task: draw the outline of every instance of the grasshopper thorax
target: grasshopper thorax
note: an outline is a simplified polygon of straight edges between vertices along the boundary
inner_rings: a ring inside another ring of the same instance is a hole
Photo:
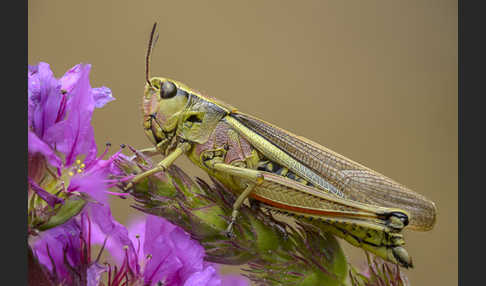
[[[145,132],[151,142],[164,154],[170,151],[180,139],[187,141],[198,143],[202,143],[206,142],[211,132],[222,117],[230,112],[225,105],[203,96],[200,93],[177,81],[161,77],[152,77],[145,87],[142,107],[143,117],[143,121]]]

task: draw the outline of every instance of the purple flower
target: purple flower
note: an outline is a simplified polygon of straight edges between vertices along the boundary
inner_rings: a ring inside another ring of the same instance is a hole
[[[79,193],[89,197],[88,202],[80,214],[71,218],[66,222],[42,232],[36,237],[31,238],[30,243],[34,252],[38,257],[40,263],[46,267],[54,276],[53,280],[59,283],[63,281],[72,281],[74,276],[87,275],[89,270],[91,275],[99,272],[100,267],[93,266],[93,262],[85,257],[84,251],[90,252],[89,248],[83,249],[83,244],[90,246],[92,228],[96,228],[97,233],[101,233],[120,245],[127,245],[130,250],[130,265],[138,272],[138,264],[136,263],[135,250],[128,237],[128,233],[125,227],[113,219],[108,203],[107,191],[110,186],[109,173],[113,160],[120,154],[120,150],[107,160],[97,159],[90,166],[73,176],[65,191],[67,193]],[[73,275],[73,269],[82,274]],[[89,222],[83,224],[83,219]]]
[[[31,244],[39,262],[47,268],[53,277],[52,279],[58,282],[72,282],[71,279],[70,270],[68,266],[75,268],[81,263],[81,241],[80,237],[81,231],[81,226],[77,220],[72,220],[59,227],[53,228],[47,231],[41,233],[41,235],[31,242]]]
[[[212,266],[205,265],[203,258],[205,254],[202,246],[194,240],[180,228],[159,217],[149,215],[146,219],[146,225],[143,249],[145,255],[151,254],[151,258],[145,266],[144,273],[144,281],[149,285],[161,280],[170,285],[182,285],[193,276],[205,276],[207,283],[198,285],[220,285],[220,279],[215,275],[209,275],[216,272],[206,270],[206,268],[212,268]]]
[[[32,239],[31,245],[35,254],[39,257],[39,262],[50,270],[53,276],[53,281],[69,285],[75,278],[83,277],[93,283],[100,280],[100,276],[107,268],[98,265],[98,261],[91,261],[90,256],[90,250],[92,229],[96,229],[96,234],[101,234],[117,244],[127,247],[129,265],[135,272],[139,271],[134,248],[129,238],[125,227],[113,219],[108,203],[108,190],[111,184],[109,177],[113,168],[112,163],[121,152],[120,150],[107,160],[102,159],[105,153],[95,160],[86,168],[79,167],[81,171],[72,176],[66,189],[65,193],[79,193],[89,197],[88,201],[80,215],[76,215],[65,223],[44,231],[37,237]]]
[[[40,62],[37,66],[29,66],[28,73],[28,148],[29,166],[28,170],[29,192],[29,226],[30,232],[29,243],[41,264],[47,269],[55,283],[69,283],[82,277],[94,283],[100,278],[102,267],[94,264],[90,259],[90,251],[91,227],[97,226],[107,236],[120,243],[129,242],[126,229],[112,218],[108,203],[108,191],[113,183],[110,179],[113,168],[113,160],[120,155],[121,150],[104,161],[108,149],[98,158],[91,119],[95,107],[100,107],[114,99],[109,88],[91,88],[89,81],[90,65],[77,65],[71,69],[59,80],[55,78],[48,64]],[[80,208],[70,208],[66,201],[74,197],[80,197],[87,201],[79,215]],[[30,200],[34,194],[46,202]],[[46,230],[39,233],[36,229]],[[83,224],[83,219],[90,222]],[[137,268],[137,263],[131,263]],[[135,261],[133,254],[131,261]]]
[[[55,283],[65,283],[69,285],[81,277],[93,285],[98,285],[101,274],[107,270],[96,261],[91,260],[91,247],[92,233],[108,238],[110,242],[126,249],[127,267],[135,273],[139,272],[135,248],[128,237],[128,233],[125,227],[113,219],[108,203],[107,191],[110,186],[109,176],[113,161],[120,153],[120,150],[107,160],[101,159],[103,155],[93,161],[91,165],[72,177],[66,191],[68,193],[78,193],[87,195],[90,199],[80,214],[73,217],[65,223],[42,232],[36,237],[31,238],[30,244],[40,263],[48,269]]]
[[[248,281],[240,276],[219,277],[216,265],[204,261],[205,254],[203,247],[180,228],[172,224],[163,218],[151,215],[147,215],[145,219],[139,218],[128,224],[128,236],[134,248],[139,266],[139,271],[136,280],[143,281],[143,285],[156,285],[160,280],[164,285],[179,286],[217,286],[230,285],[245,286],[249,285]],[[127,258],[127,244],[123,245],[108,239],[105,246],[118,263],[124,265]],[[93,233],[93,243],[103,243],[104,235],[96,230]]]
[[[50,280],[56,285],[99,285],[103,274],[107,272],[109,285],[155,285],[161,280],[167,285],[195,286],[248,285],[247,281],[239,277],[219,277],[216,265],[204,261],[204,248],[180,228],[159,217],[147,216],[145,220],[134,222],[128,229],[112,218],[108,202],[109,188],[120,181],[112,177],[120,174],[120,170],[114,165],[114,160],[122,156],[121,150],[105,160],[108,148],[98,158],[91,119],[93,111],[114,99],[109,88],[91,88],[89,81],[90,65],[76,65],[59,79],[55,78],[47,63],[40,63],[36,66],[28,66],[28,150],[29,166],[28,170],[29,194],[29,244],[35,256],[47,272]],[[92,244],[99,244],[109,251],[114,260],[113,264],[101,264],[99,260],[101,252],[97,256],[91,254]],[[81,207],[70,208],[69,202],[83,201]]]
[[[248,280],[239,275],[226,275],[222,276],[222,281],[221,285],[227,286],[225,285],[232,286],[248,286],[249,284]]]
[[[186,286],[197,286],[201,285],[210,286],[216,286],[221,285],[221,280],[218,276],[214,267],[210,266],[209,266],[204,269],[204,270],[193,273],[191,276],[190,275],[183,285]]]
[[[79,155],[86,155],[85,161],[88,163],[95,158],[97,152],[91,120],[92,114],[95,107],[101,107],[108,102],[114,100],[110,90],[105,87],[91,89],[89,81],[90,64],[79,64],[72,68],[59,81],[55,78],[48,64],[42,62],[35,66],[29,66],[28,75],[28,100],[29,154],[42,153],[53,166],[59,167],[59,158],[54,157],[52,152],[61,152],[64,156],[64,166],[71,166]]]
[[[55,200],[48,194],[56,194],[61,197],[67,197],[74,192],[83,192],[98,202],[107,203],[107,197],[106,192],[108,188],[106,180],[110,172],[107,166],[111,164],[112,160],[101,160],[105,153],[98,158],[91,119],[94,108],[101,107],[106,103],[114,99],[109,88],[104,87],[98,88],[91,88],[89,81],[90,64],[79,64],[72,68],[60,79],[55,78],[48,64],[42,62],[35,66],[28,66],[28,118],[29,198],[36,194],[46,201],[51,209],[62,200]],[[45,214],[51,210],[44,205],[39,203],[30,206],[30,210],[34,213],[34,217],[45,218]],[[83,155],[84,161],[79,160]]]
[[[108,207],[93,207],[88,210],[98,212],[84,212],[61,225],[43,232],[39,236],[31,238],[30,243],[35,255],[40,263],[46,268],[50,279],[55,285],[80,285],[97,286],[101,280],[101,275],[109,269],[109,266],[100,264],[99,260],[101,252],[93,259],[92,254],[92,237],[93,229],[121,245],[129,243],[128,234],[125,227],[113,220]],[[127,248],[127,253],[134,253],[134,249]],[[99,223],[103,219],[106,223]]]

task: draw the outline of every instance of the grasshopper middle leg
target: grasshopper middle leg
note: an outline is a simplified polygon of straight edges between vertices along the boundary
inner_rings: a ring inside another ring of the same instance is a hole
[[[253,190],[255,186],[255,184],[253,183],[249,183],[244,191],[239,195],[237,199],[234,203],[233,205],[233,209],[232,213],[231,220],[226,230],[226,235],[230,237],[233,235],[233,231],[232,233],[234,223],[235,223],[239,213],[239,209],[245,200]]]
[[[247,186],[244,191],[240,194],[236,200],[233,205],[233,209],[232,213],[231,220],[226,230],[227,236],[232,236],[233,232],[233,227],[235,223],[239,213],[239,209],[245,200],[251,193],[254,190],[255,186],[261,184],[263,181],[263,176],[256,170],[233,166],[233,165],[222,163],[214,163],[209,166],[215,170],[229,174],[238,177],[243,178],[248,180]]]

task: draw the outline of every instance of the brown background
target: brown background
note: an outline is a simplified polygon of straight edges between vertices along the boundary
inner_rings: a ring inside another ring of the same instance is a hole
[[[109,140],[114,146],[124,143],[140,148],[150,145],[141,128],[140,104],[144,85],[144,57],[149,33],[154,20],[159,22],[160,38],[153,57],[152,73],[177,79],[254,115],[315,141],[386,175],[425,195],[436,202],[439,212],[437,225],[431,232],[422,233],[407,231],[405,235],[409,252],[413,257],[416,268],[407,273],[413,285],[457,285],[457,207],[458,181],[457,172],[457,2],[451,0],[427,1],[216,1],[33,1],[29,2],[29,65],[46,60],[59,78],[70,67],[82,61],[93,64],[91,80],[93,86],[105,85],[111,88],[117,100],[95,112],[93,122],[97,141],[101,147]],[[133,215],[126,201],[116,200],[115,214],[122,221]],[[353,262],[363,259],[362,252],[342,243]],[[201,175],[184,157],[176,163],[192,174]]]

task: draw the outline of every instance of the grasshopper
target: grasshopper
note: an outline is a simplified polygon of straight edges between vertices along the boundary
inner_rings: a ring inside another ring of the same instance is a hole
[[[436,207],[432,201],[385,176],[305,138],[293,134],[283,129],[240,111],[221,101],[203,94],[178,81],[162,77],[149,77],[149,64],[156,24],[154,23],[146,56],[146,81],[142,107],[144,132],[155,147],[143,150],[146,155],[163,154],[165,158],[152,169],[138,175],[127,185],[127,189],[149,175],[166,170],[178,157],[184,154],[195,164],[220,182],[237,195],[227,233],[231,235],[233,226],[237,219],[239,208],[247,198],[259,206],[303,219],[319,219],[326,223],[329,230],[353,245],[369,251],[385,259],[407,268],[412,266],[412,261],[404,247],[403,228],[421,231],[431,230],[436,220]]]

